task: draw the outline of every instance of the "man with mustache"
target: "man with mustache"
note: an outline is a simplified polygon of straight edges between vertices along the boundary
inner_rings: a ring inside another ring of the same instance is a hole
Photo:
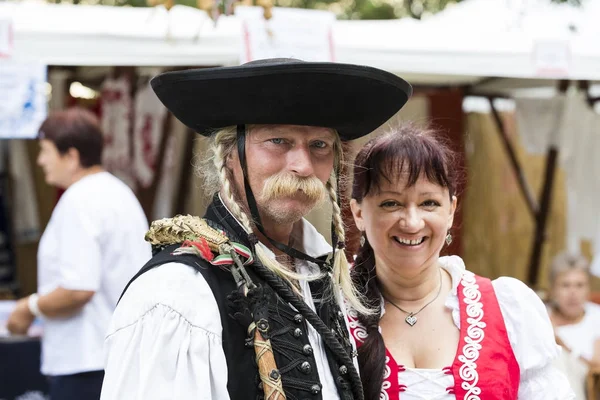
[[[199,133],[210,136],[210,148],[202,166],[207,191],[215,195],[203,219],[189,216],[155,221],[146,237],[154,246],[155,255],[127,286],[113,318],[106,340],[106,368],[102,399],[339,399],[363,399],[363,395],[341,303],[343,295],[355,308],[364,309],[351,283],[344,249],[344,232],[338,197],[339,170],[342,160],[341,142],[367,135],[386,121],[406,103],[412,88],[399,77],[374,68],[334,63],[312,63],[289,59],[269,59],[233,67],[169,72],[154,78],[151,85],[163,103],[181,121]],[[303,217],[325,197],[329,197],[333,208],[331,246]]]

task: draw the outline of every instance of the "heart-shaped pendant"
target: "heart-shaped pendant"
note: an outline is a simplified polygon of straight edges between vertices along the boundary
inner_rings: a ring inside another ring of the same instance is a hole
[[[415,325],[417,321],[417,317],[411,314],[410,314],[405,318],[405,322],[412,327],[413,326]]]

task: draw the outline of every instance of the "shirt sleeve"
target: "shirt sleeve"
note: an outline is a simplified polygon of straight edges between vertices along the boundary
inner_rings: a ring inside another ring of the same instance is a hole
[[[518,400],[565,400],[576,399],[568,380],[565,375],[555,367],[554,362],[559,355],[560,349],[555,340],[551,323],[544,305],[538,296],[522,282],[513,278],[504,277],[494,281],[494,286],[508,333],[509,339],[520,368],[521,377],[518,395]]]
[[[60,269],[60,277],[59,286],[71,290],[85,290],[96,291],[100,288],[102,271],[101,270],[101,252],[99,226],[98,222],[93,221],[92,210],[86,208],[82,201],[70,196],[68,204],[62,204],[58,222],[59,226],[57,232],[58,253]]]
[[[202,276],[186,265],[170,263],[143,274],[130,287],[121,301],[113,317],[105,343],[105,376],[100,400],[152,400],[181,399],[228,400],[227,381],[227,367],[222,345],[222,330],[218,308],[211,290]]]

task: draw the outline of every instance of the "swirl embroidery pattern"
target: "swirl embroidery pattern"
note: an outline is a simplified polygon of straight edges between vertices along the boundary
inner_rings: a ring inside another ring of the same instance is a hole
[[[379,396],[380,400],[389,400],[389,397],[388,390],[391,386],[391,383],[389,379],[391,374],[391,369],[389,365],[390,360],[389,356],[386,356],[384,375],[383,380],[382,389]]]
[[[479,374],[477,370],[477,361],[479,357],[481,348],[481,343],[484,338],[485,334],[484,330],[486,325],[482,320],[484,313],[480,290],[473,273],[465,271],[462,278],[463,292],[468,324],[466,337],[464,339],[465,344],[462,349],[462,354],[458,355],[458,359],[462,364],[459,370],[459,375],[463,382],[461,386],[466,392],[464,400],[480,400],[481,390],[478,386],[479,378]]]
[[[366,329],[362,326],[358,320],[358,316],[356,310],[350,308],[347,312],[348,320],[348,324],[351,332],[355,339],[361,344],[365,341],[368,336]]]

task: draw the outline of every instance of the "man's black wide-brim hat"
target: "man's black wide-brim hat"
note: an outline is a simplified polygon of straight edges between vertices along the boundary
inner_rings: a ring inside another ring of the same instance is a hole
[[[388,120],[406,103],[412,92],[411,85],[394,74],[371,67],[337,63],[307,62],[291,59],[269,59],[251,62],[240,66],[188,70],[162,73],[151,80],[152,87],[163,104],[183,123],[200,134],[208,135],[216,129],[234,125],[249,124],[279,124],[317,126],[336,129],[343,140],[351,140],[369,134]]]

